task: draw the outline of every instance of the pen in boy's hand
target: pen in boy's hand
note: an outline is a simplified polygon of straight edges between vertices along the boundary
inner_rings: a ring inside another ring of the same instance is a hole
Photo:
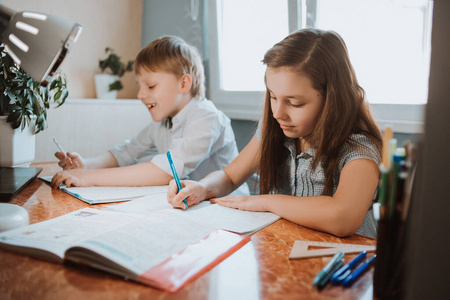
[[[169,163],[171,169],[173,174],[174,179],[177,185],[178,190],[179,192],[182,188],[181,183],[177,174],[176,169],[173,162],[170,152],[171,151],[167,151],[166,153]],[[183,201],[186,207],[186,209],[188,208],[187,201],[185,198]]]
[[[65,156],[66,154],[66,153],[64,149],[62,147],[57,141],[54,137],[53,140],[58,148],[59,148],[60,151],[64,153]]]

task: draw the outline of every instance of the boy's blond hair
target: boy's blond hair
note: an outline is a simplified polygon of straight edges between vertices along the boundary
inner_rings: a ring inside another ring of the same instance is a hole
[[[181,38],[173,36],[163,36],[156,39],[139,52],[135,60],[135,73],[138,75],[143,68],[153,72],[168,72],[180,78],[185,74],[191,75],[192,80],[191,94],[193,98],[203,99],[205,96],[205,81],[204,70],[201,58],[196,48],[188,44]]]

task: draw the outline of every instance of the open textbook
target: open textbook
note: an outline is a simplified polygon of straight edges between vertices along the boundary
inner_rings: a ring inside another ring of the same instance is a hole
[[[139,186],[133,187],[103,186],[81,187],[67,187],[61,184],[60,189],[65,192],[89,204],[97,204],[119,202],[126,201],[147,195],[162,194],[166,195],[167,191],[167,186]],[[46,176],[44,177],[38,177],[42,180],[51,183],[52,176]]]
[[[174,209],[165,209],[145,214],[138,214],[86,208],[49,220],[0,233],[0,247],[28,255],[56,262],[68,260],[86,265],[174,293],[187,283],[192,281],[222,261],[249,241],[250,237],[221,230],[214,224],[195,219],[194,212],[199,210],[192,210],[190,214],[185,211]]]

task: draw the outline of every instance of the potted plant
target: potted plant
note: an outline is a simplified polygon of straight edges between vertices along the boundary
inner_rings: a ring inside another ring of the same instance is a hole
[[[64,103],[68,96],[66,76],[58,72],[47,87],[43,87],[22,69],[14,63],[13,59],[4,51],[4,46],[0,44],[0,139],[1,143],[0,150],[0,166],[16,166],[29,164],[34,159],[35,139],[34,135],[47,128],[47,109],[49,109],[52,102],[58,107]]]
[[[107,56],[104,60],[99,60],[99,67],[102,73],[95,75],[96,90],[97,94],[97,98],[116,98],[117,92],[123,88],[120,78],[127,72],[133,70],[134,61],[129,60],[127,64],[121,61],[121,57],[114,53],[114,50],[108,47],[104,50]]]

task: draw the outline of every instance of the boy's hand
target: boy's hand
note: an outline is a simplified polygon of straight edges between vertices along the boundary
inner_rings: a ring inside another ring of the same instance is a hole
[[[66,154],[62,152],[55,152],[55,157],[59,159],[58,165],[64,170],[77,169],[85,169],[86,167],[83,158],[78,153],[72,152],[74,153],[67,152]]]
[[[51,184],[53,188],[58,188],[59,186],[60,185],[64,183],[67,187],[76,186],[89,186],[87,182],[83,179],[83,172],[88,172],[84,170],[74,170],[72,171],[62,171],[57,173],[53,176]]]
[[[168,191],[167,195],[168,201],[174,208],[178,208],[187,209],[183,201],[185,198],[189,207],[197,204],[206,199],[206,190],[204,186],[198,182],[194,181],[187,180],[181,181],[182,188],[178,193],[178,189],[175,180],[171,180],[169,184]]]

